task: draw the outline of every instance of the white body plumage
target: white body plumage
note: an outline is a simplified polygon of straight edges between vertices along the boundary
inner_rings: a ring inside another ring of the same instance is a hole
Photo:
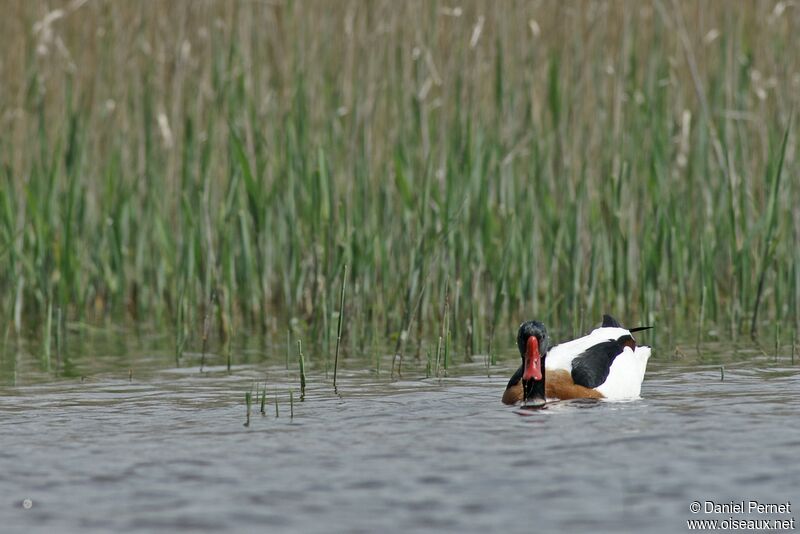
[[[613,400],[634,399],[640,396],[641,388],[651,350],[649,346],[637,346],[633,348],[626,346],[614,359],[610,367],[608,375],[605,381],[594,389],[601,393],[606,399]],[[617,340],[625,336],[631,336],[631,332],[625,328],[617,327],[602,327],[594,330],[587,335],[555,346],[549,350],[545,359],[545,370],[564,370],[571,373],[574,359],[593,347],[601,343],[612,340]]]

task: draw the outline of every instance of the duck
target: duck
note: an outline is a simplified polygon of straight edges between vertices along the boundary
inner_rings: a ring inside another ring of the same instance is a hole
[[[517,343],[522,359],[522,364],[509,381],[502,398],[503,403],[510,405],[523,402],[528,406],[542,406],[550,399],[568,400],[573,399],[595,399],[622,400],[639,398],[642,384],[651,350],[650,346],[638,345],[632,334],[653,327],[647,326],[626,329],[612,316],[605,314],[601,326],[582,337],[550,347],[550,339],[544,324],[535,320],[522,323],[518,329]]]

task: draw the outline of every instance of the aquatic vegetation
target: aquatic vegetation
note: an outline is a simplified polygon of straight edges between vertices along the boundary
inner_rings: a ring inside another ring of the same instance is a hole
[[[344,307],[345,293],[347,274],[347,265],[345,265],[342,277],[340,303],[338,317],[337,332],[334,364],[333,385],[335,391],[337,388],[336,382],[338,369],[340,345],[342,333],[342,326],[344,314]]]
[[[250,425],[251,410],[252,400],[252,393],[253,392],[249,391],[245,393],[246,413],[246,420],[244,424],[245,427],[249,427]]]
[[[54,19],[39,2],[11,1],[0,24],[8,52],[0,103],[0,316],[6,329],[43,339],[42,361],[61,351],[63,324],[145,325],[173,330],[176,364],[186,351],[223,348],[230,369],[232,332],[287,341],[287,369],[293,339],[305,338],[315,365],[333,355],[334,380],[347,353],[393,347],[398,374],[406,352],[431,355],[431,374],[441,377],[453,363],[486,353],[489,366],[511,341],[508,326],[533,315],[558,329],[555,337],[585,330],[606,311],[687,332],[692,341],[769,333],[772,321],[788,322],[782,335],[796,332],[800,305],[800,234],[797,135],[789,116],[798,105],[800,62],[791,11],[769,1],[729,7],[721,3],[645,4],[632,11],[623,1],[584,5],[463,2],[457,15],[435,2],[305,3],[162,2],[144,9],[136,3],[71,3]]]
[[[302,344],[301,340],[297,340],[298,358],[300,379],[301,395],[301,399],[302,401],[305,395],[306,382],[305,363],[303,354],[302,349]]]

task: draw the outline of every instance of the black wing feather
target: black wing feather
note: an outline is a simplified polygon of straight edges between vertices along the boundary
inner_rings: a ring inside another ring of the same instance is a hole
[[[617,340],[607,340],[591,347],[573,359],[571,375],[574,383],[589,388],[596,388],[605,382],[609,374],[610,368],[614,360],[624,349],[625,345]]]
[[[603,320],[602,327],[620,327],[621,329],[621,324],[614,318],[608,314],[604,314],[603,316]]]

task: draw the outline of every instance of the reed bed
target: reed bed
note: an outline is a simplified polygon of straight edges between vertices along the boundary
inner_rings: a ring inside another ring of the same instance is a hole
[[[222,347],[233,335],[263,335],[278,344],[303,338],[318,363],[337,354],[386,346],[402,354],[435,354],[435,374],[445,373],[449,360],[510,346],[518,322],[537,316],[561,335],[588,328],[606,311],[631,321],[668,325],[670,334],[690,341],[772,333],[771,324],[785,322],[782,333],[797,331],[800,300],[800,200],[796,126],[790,126],[800,95],[800,7],[787,2],[654,2],[220,1],[11,1],[3,7],[0,106],[0,314],[6,331],[52,337],[55,309],[60,322],[149,326],[173,331],[177,361],[187,344]]]

